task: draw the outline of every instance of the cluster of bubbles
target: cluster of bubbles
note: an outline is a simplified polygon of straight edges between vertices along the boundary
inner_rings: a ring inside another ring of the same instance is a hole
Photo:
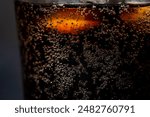
[[[145,45],[145,40],[149,38],[150,20],[150,16],[143,19],[139,19],[136,21],[124,21],[120,16],[122,12],[131,13],[127,11],[132,8],[128,6],[110,7],[105,6],[101,7],[92,7],[88,8],[89,14],[93,13],[94,21],[100,20],[100,25],[96,26],[92,26],[87,30],[82,30],[75,34],[73,33],[64,33],[52,28],[48,28],[46,23],[49,18],[53,17],[54,14],[61,10],[66,9],[70,10],[71,9],[63,5],[59,6],[54,5],[50,6],[47,6],[43,4],[32,4],[16,2],[16,8],[19,31],[18,31],[21,44],[23,64],[24,64],[24,70],[25,74],[24,79],[26,91],[26,95],[31,99],[130,99],[134,98],[142,93],[143,89],[150,89],[144,86],[149,84],[137,85],[139,81],[137,77],[144,69],[140,61],[141,56],[143,57],[146,52],[144,49]],[[82,15],[86,8],[85,5],[83,9],[81,6],[74,9]],[[139,79],[144,78],[149,76],[139,76]],[[145,26],[141,24],[145,22]],[[148,15],[150,12],[147,12]]]

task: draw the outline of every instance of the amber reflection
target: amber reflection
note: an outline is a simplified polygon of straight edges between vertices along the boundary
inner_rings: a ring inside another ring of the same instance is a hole
[[[54,13],[50,19],[49,17],[47,21],[47,25],[46,27],[48,28],[57,30],[59,32],[63,33],[67,33],[76,34],[81,32],[79,31],[87,30],[91,28],[99,25],[100,24],[100,20],[97,18],[96,20],[97,15],[96,11],[92,11],[89,9],[83,10],[85,9],[69,8],[64,8],[66,9],[61,9]]]
[[[122,13],[121,15],[121,19],[125,21],[137,21],[137,20],[145,18],[150,17],[150,13],[149,15],[150,11],[150,6],[146,6],[148,7],[137,7],[139,8],[135,7],[136,8],[131,8],[127,11]]]

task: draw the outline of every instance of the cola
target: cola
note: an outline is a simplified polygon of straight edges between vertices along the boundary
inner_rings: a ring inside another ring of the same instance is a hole
[[[16,15],[20,45],[23,68],[23,79],[26,99],[80,99],[84,100],[97,99],[150,99],[150,92],[149,94],[150,86],[150,57],[149,53],[150,49],[150,3],[141,3],[111,4],[93,4],[89,3],[81,4],[59,4],[16,2]]]

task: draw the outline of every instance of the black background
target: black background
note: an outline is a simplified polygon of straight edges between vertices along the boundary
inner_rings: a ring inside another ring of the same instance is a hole
[[[21,66],[20,56],[19,49],[19,45],[17,37],[16,28],[15,18],[14,1],[12,0],[0,0],[0,99],[9,99],[13,100],[18,99],[23,99],[22,83]]]

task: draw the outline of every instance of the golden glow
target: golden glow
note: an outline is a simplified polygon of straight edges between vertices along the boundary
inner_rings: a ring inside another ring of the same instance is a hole
[[[133,8],[131,11],[127,12],[123,12],[121,15],[121,19],[127,21],[137,21],[137,20],[145,18],[150,17],[150,6],[146,7]],[[149,14],[149,16],[146,15]]]
[[[58,18],[60,19],[56,19],[48,20],[48,24],[47,27],[50,28],[55,29],[60,32],[65,33],[74,33],[74,34],[78,32],[83,30],[88,29],[91,27],[99,25],[98,24],[98,23],[93,21],[83,20],[79,19],[81,20],[71,19],[66,19]]]
[[[61,33],[67,33],[76,34],[80,33],[80,31],[86,30],[91,28],[92,27],[99,25],[100,22],[97,20],[93,19],[91,15],[90,14],[88,15],[81,15],[81,11],[77,11],[77,10],[73,8],[71,9],[67,8],[69,9],[66,9],[62,11],[58,11],[53,15],[52,16],[52,17],[47,20],[47,24],[46,27],[52,29],[54,29]]]

